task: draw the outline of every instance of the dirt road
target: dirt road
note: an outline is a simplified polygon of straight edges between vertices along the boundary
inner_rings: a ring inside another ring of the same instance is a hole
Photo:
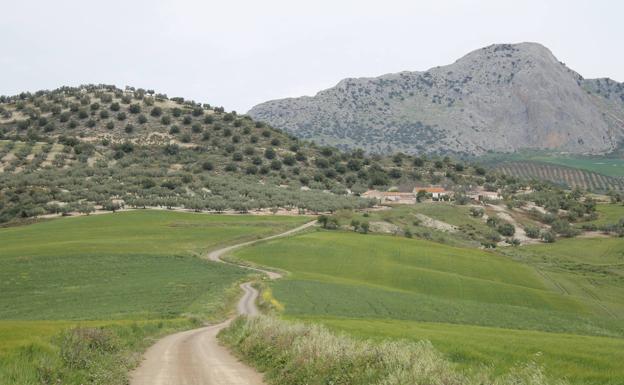
[[[219,345],[216,338],[217,333],[231,323],[232,318],[223,323],[178,333],[170,335],[160,340],[145,353],[143,362],[131,375],[130,385],[264,385],[261,374],[242,363],[225,348]],[[240,285],[244,293],[237,306],[237,313],[252,316],[258,315],[259,311],[255,303],[259,292],[248,282]],[[262,241],[290,235],[314,225],[314,221],[298,227],[280,234],[259,240],[246,242],[216,250],[207,255],[210,260],[226,263],[219,258],[234,249]],[[277,273],[254,268],[248,269],[265,273],[272,279],[282,277]]]

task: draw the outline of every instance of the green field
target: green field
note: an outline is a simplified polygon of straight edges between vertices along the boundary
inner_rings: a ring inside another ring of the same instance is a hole
[[[624,159],[615,157],[598,156],[564,155],[537,151],[533,152],[529,151],[525,151],[511,154],[497,154],[487,155],[479,159],[487,163],[493,163],[503,161],[531,161],[540,162],[580,169],[598,173],[603,175],[615,177],[624,177]]]
[[[140,348],[143,336],[191,325],[182,318],[194,316],[197,320],[223,317],[228,308],[226,304],[228,297],[236,294],[236,284],[248,274],[244,269],[200,259],[206,252],[219,246],[259,238],[294,227],[310,219],[303,217],[207,215],[164,211],[133,211],[113,214],[63,218],[45,221],[28,226],[0,228],[0,357],[5,357],[8,364],[0,366],[0,383],[40,383],[38,379],[29,377],[31,372],[38,372],[31,366],[41,354],[48,359],[56,358],[52,337],[74,325],[93,326],[114,324],[123,342],[127,338]],[[15,378],[15,372],[29,376]]]
[[[530,361],[538,351],[544,352],[543,362],[551,376],[566,377],[577,384],[608,383],[602,380],[617,378],[609,383],[624,384],[624,371],[616,365],[620,361],[624,332],[624,323],[600,300],[583,293],[562,293],[552,279],[581,280],[563,270],[556,278],[546,275],[532,263],[519,262],[527,256],[518,256],[514,259],[475,249],[459,248],[421,240],[397,237],[321,231],[261,244],[237,251],[234,257],[288,271],[288,277],[272,284],[273,296],[284,306],[284,317],[319,321],[364,337],[383,337],[419,339],[429,339],[453,360],[463,364],[488,364],[502,372],[517,363]],[[577,349],[587,343],[596,343],[597,355],[590,357]],[[621,306],[623,301],[611,297],[614,306]],[[582,369],[593,365],[597,362],[593,371]]]
[[[562,239],[553,244],[541,244],[505,250],[510,256],[525,261],[538,268],[541,273],[551,284],[552,289],[566,295],[582,297],[589,301],[593,301],[602,308],[613,318],[624,319],[624,241],[620,238],[584,238]]]
[[[601,204],[596,206],[596,211],[599,216],[597,220],[589,222],[587,223],[592,223],[598,225],[617,224],[620,220],[624,220],[624,205],[620,204]]]
[[[624,177],[624,159],[600,157],[596,158],[588,157],[576,157],[554,156],[536,156],[531,158],[533,160],[570,167],[582,169],[613,177]]]
[[[531,360],[544,366],[551,375],[558,377],[567,377],[575,383],[608,384],[621,384],[624,380],[624,371],[621,366],[624,356],[624,339],[598,337],[528,331],[438,323],[429,323],[395,320],[377,320],[318,318],[308,318],[307,321],[319,322],[335,330],[342,331],[364,338],[383,339],[390,338],[395,339],[428,340],[462,368],[470,370],[480,366],[495,363],[494,370],[499,375],[520,362]]]

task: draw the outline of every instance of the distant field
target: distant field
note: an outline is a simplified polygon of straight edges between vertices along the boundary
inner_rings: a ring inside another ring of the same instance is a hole
[[[579,188],[602,192],[606,191],[610,189],[617,190],[624,190],[624,178],[604,175],[590,171],[573,167],[534,161],[513,161],[498,163],[494,168],[504,174],[527,179],[533,179],[544,180],[574,188]]]
[[[615,177],[624,177],[624,159],[610,158],[573,157],[540,156],[536,156],[531,159],[538,161],[587,170],[595,172],[603,175]]]
[[[192,315],[205,319],[223,316],[226,298],[237,282],[249,273],[237,267],[207,261],[198,257],[219,246],[257,238],[280,232],[309,220],[305,217],[207,215],[175,212],[146,210],[109,214],[55,219],[21,227],[0,228],[0,356],[9,357],[7,366],[0,364],[0,383],[33,384],[39,380],[28,375],[37,363],[19,353],[31,348],[48,358],[54,351],[49,339],[64,329],[74,325],[91,326],[116,324],[122,326],[119,333],[140,345],[143,333],[158,333],[164,331],[158,325],[186,324],[176,319]],[[9,380],[16,372],[24,376],[14,382]],[[136,328],[129,323],[144,325]],[[153,321],[149,326],[145,320]]]
[[[497,154],[485,155],[477,160],[492,164],[503,162],[512,162],[529,161],[545,163],[581,169],[612,177],[624,177],[624,158],[595,156],[569,155],[536,151],[534,152],[529,151],[524,152],[505,154]]]
[[[581,282],[585,278],[562,271],[559,276],[544,275],[531,264],[516,262],[511,258],[475,249],[453,247],[427,241],[398,237],[322,231],[264,243],[235,252],[235,257],[289,271],[290,275],[272,285],[273,296],[284,306],[284,316],[318,321],[366,337],[380,337],[428,339],[455,361],[468,365],[475,362],[492,365],[498,371],[508,370],[514,363],[533,360],[538,351],[544,352],[543,361],[551,374],[557,377],[569,376],[574,384],[607,383],[624,384],[624,373],[616,364],[620,362],[624,331],[622,320],[613,314],[623,301],[616,298],[603,298],[615,302],[613,309],[605,307],[601,300],[582,292],[562,292],[553,281],[568,280]],[[585,344],[599,342],[595,356],[577,350]],[[610,382],[601,381],[615,375],[617,380]],[[597,369],[589,371],[582,370],[593,365]]]

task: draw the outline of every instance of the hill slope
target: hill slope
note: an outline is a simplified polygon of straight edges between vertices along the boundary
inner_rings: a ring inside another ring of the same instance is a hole
[[[604,153],[615,149],[624,136],[624,84],[607,79],[587,80],[558,61],[548,49],[535,43],[493,45],[471,52],[451,65],[436,67],[424,72],[404,72],[372,78],[344,79],[334,87],[320,92],[315,96],[270,101],[256,106],[249,111],[250,116],[300,137],[345,148],[361,147],[374,152],[403,151],[409,153],[452,153],[478,155],[490,150],[507,152],[525,148],[552,149],[577,153]]]
[[[299,140],[281,131],[233,112],[227,113],[221,108],[134,88],[123,90],[107,85],[87,85],[75,88],[65,87],[55,90],[0,97],[0,223],[19,218],[79,211],[87,213],[95,208],[114,209],[119,206],[132,207],[153,206],[215,211],[287,208],[291,210],[329,211],[341,208],[367,206],[372,202],[356,195],[371,186],[412,185],[416,183],[459,184],[473,185],[484,183],[485,170],[449,161],[417,159],[402,155],[391,158],[368,157],[362,151],[344,152]]]

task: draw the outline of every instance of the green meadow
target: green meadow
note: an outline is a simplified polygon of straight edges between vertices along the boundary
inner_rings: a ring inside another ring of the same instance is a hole
[[[598,225],[617,224],[620,220],[624,220],[624,205],[620,204],[600,204],[596,206],[596,211],[599,216],[596,220],[589,222]]]
[[[566,292],[559,289],[560,281],[576,281],[580,286],[585,278],[560,269],[556,274],[544,273],[537,261],[539,251],[509,256],[477,249],[456,247],[418,239],[347,232],[318,231],[260,244],[236,251],[234,257],[287,271],[287,277],[272,284],[272,294],[283,306],[283,315],[287,318],[321,322],[333,328],[368,338],[391,338],[428,339],[452,360],[467,368],[474,364],[491,366],[493,370],[501,373],[515,365],[537,360],[545,366],[548,373],[557,378],[567,377],[573,384],[624,383],[624,370],[616,365],[621,362],[624,331],[624,320],[614,312],[624,301],[617,298],[597,298],[581,290]],[[554,244],[565,255],[564,242]],[[604,251],[613,258],[611,251]]]
[[[123,351],[144,348],[145,337],[158,335],[192,325],[194,320],[221,318],[229,309],[228,303],[237,292],[236,284],[248,275],[247,271],[233,266],[211,262],[201,258],[207,252],[220,246],[259,238],[286,230],[310,220],[305,217],[207,215],[164,211],[141,210],[111,214],[61,218],[19,227],[0,228],[0,359],[0,384],[39,384],[43,380],[35,374],[42,370],[40,360],[53,363],[51,371],[69,383],[79,383],[84,379],[73,372],[64,372],[58,358],[57,335],[72,327],[105,327],[113,331]],[[123,381],[126,372],[120,372],[118,381]]]

